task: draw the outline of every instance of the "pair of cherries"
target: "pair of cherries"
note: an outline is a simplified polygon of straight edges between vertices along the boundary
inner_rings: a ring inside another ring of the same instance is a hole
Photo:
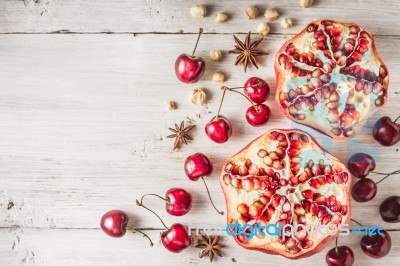
[[[381,258],[385,256],[390,252],[391,246],[391,238],[387,231],[382,230],[382,235],[378,234],[372,235],[364,235],[361,239],[360,244],[361,248],[365,254],[373,258]],[[350,247],[346,246],[337,246],[337,237],[336,240],[336,247],[332,248],[326,255],[326,261],[328,266],[352,266],[354,262],[354,254]]]
[[[224,100],[225,93],[228,91],[240,94],[250,101],[251,105],[246,111],[245,116],[248,123],[253,126],[260,126],[266,123],[269,119],[271,112],[270,108],[266,105],[264,103],[267,99],[270,93],[270,89],[267,82],[257,77],[250,77],[245,83],[243,87],[239,87],[229,88],[225,86],[222,87],[223,93],[219,108],[216,116],[212,118],[210,122],[206,124],[205,129],[207,136],[213,141],[217,143],[223,143],[227,141],[232,134],[232,127],[230,121],[224,116],[220,115],[220,111]],[[239,89],[243,89],[243,93],[239,91]]]
[[[154,194],[146,194],[142,196],[140,201],[136,201],[137,205],[147,209],[158,217],[165,229],[161,235],[161,241],[164,247],[171,252],[178,253],[190,246],[191,242],[191,239],[185,226],[179,223],[175,223],[169,227],[167,227],[159,215],[144,205],[143,202],[144,197],[149,196],[155,196],[165,201],[166,212],[174,216],[180,216],[184,215],[190,211],[192,206],[192,197],[190,193],[181,188],[171,188],[166,193],[164,197]],[[185,173],[190,180],[195,181],[201,178],[206,186],[207,192],[214,207],[221,215],[224,212],[219,212],[212,201],[209,191],[204,179],[204,176],[211,174],[213,168],[209,159],[203,153],[196,153],[187,157],[184,166]],[[125,235],[127,230],[127,226],[129,218],[127,214],[121,210],[112,210],[103,215],[100,222],[100,225],[103,231],[108,235],[114,237],[121,237]],[[146,234],[135,228],[130,228],[131,230],[139,232],[149,239],[151,245],[153,245],[152,241]]]

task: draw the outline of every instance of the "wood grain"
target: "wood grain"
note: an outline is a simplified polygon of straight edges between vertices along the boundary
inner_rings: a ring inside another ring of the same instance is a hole
[[[207,4],[208,14],[204,19],[193,19],[188,10],[199,1],[175,0],[135,0],[131,1],[119,0],[90,0],[86,1],[74,0],[59,1],[51,0],[2,0],[0,4],[0,29],[0,33],[39,33],[62,32],[95,33],[103,32],[112,33],[167,32],[197,32],[198,27],[204,27],[205,32],[218,33],[232,33],[254,31],[258,24],[265,20],[264,12],[267,7],[276,7],[281,15],[279,19],[271,23],[271,32],[285,34],[298,32],[310,21],[314,19],[330,18],[345,21],[352,21],[365,26],[374,34],[385,35],[400,35],[400,20],[387,18],[397,18],[400,2],[387,0],[380,1],[366,0],[358,1],[336,0],[315,0],[313,7],[308,9],[300,7],[297,0],[252,1],[235,1],[225,0],[215,1],[209,0],[200,2]],[[245,8],[250,5],[256,5],[260,11],[260,15],[256,20],[247,21],[243,14]],[[226,12],[230,18],[226,23],[214,23],[214,17],[217,12]],[[284,30],[279,23],[284,16],[294,19],[294,27]]]
[[[217,207],[224,208],[225,204],[218,182],[218,176],[223,162],[257,136],[272,128],[300,128],[312,134],[329,151],[343,161],[356,152],[367,152],[376,158],[379,171],[398,170],[399,146],[381,147],[371,137],[372,126],[380,115],[395,117],[399,114],[400,78],[396,74],[400,69],[400,25],[395,15],[399,7],[399,1],[317,1],[311,9],[297,7],[297,1],[271,1],[267,6],[277,6],[283,15],[295,18],[295,27],[284,31],[275,21],[271,26],[274,33],[265,38],[260,46],[270,54],[260,59],[260,69],[251,68],[245,75],[241,66],[233,67],[235,56],[225,53],[235,45],[231,33],[252,31],[264,18],[246,22],[241,13],[244,6],[258,2],[222,1],[210,5],[210,14],[223,10],[231,14],[231,20],[223,24],[215,24],[211,15],[201,20],[193,20],[187,11],[195,1],[47,1],[17,1],[5,0],[0,2],[0,259],[0,265],[158,265],[161,260],[167,265],[207,264],[207,260],[197,260],[197,249],[189,249],[179,257],[168,253],[158,244],[152,249],[135,234],[116,240],[105,236],[98,228],[99,219],[104,212],[117,208],[127,211],[131,217],[130,226],[148,229],[161,229],[160,223],[152,214],[136,206],[135,199],[146,193],[164,194],[169,187],[178,186],[188,189],[194,196],[194,206],[189,215],[178,218],[167,215],[162,202],[151,198],[146,203],[163,216],[166,222],[198,223],[205,220],[212,225],[223,225],[226,219],[212,209],[202,183],[189,181],[183,171],[183,160],[191,153],[202,152],[208,155],[214,164],[214,171],[207,181]],[[278,111],[273,99],[275,88],[273,65],[275,54],[284,41],[314,18],[326,17],[347,20],[355,14],[357,18],[351,20],[363,25],[376,35],[376,45],[391,74],[389,101],[386,107],[370,121],[358,136],[348,141],[334,141],[310,129],[292,123]],[[220,85],[211,81],[211,76],[217,69],[226,73],[228,86],[240,86],[248,77],[258,76],[267,80],[273,91],[267,103],[274,112],[267,126],[255,129],[245,122],[244,109],[248,102],[235,95],[227,95],[222,111],[233,123],[234,131],[232,139],[226,145],[217,145],[210,142],[203,132],[204,126],[216,111],[221,96]],[[378,262],[387,265],[397,265],[400,252],[398,224],[383,223],[377,208],[384,198],[398,193],[400,178],[392,177],[379,184],[377,196],[371,201],[363,204],[352,202],[353,218],[367,225],[378,225],[391,230],[393,248],[390,254]],[[206,59],[207,69],[202,81],[194,85],[186,85],[177,81],[173,67],[177,54],[190,51],[195,41],[195,34],[173,34],[180,31],[194,33],[200,25],[207,31],[200,41],[197,54]],[[292,262],[280,257],[243,250],[227,238],[227,256],[217,262],[224,265],[231,265],[233,256],[239,265],[308,265],[312,262],[323,265],[325,251],[309,259]],[[169,134],[168,127],[182,120],[196,124],[192,134],[194,141],[177,151],[172,151],[172,140],[164,138]],[[339,242],[349,245],[356,254],[356,265],[376,265],[377,261],[368,258],[360,252],[358,237],[342,237]],[[209,98],[206,105],[200,107],[190,104],[188,93],[197,86],[206,88]],[[223,61],[216,63],[209,60],[208,53],[213,49],[223,50]],[[178,110],[168,111],[165,104],[169,99],[178,102]],[[156,230],[147,230],[155,241],[160,233]],[[34,34],[54,32],[60,34]],[[100,34],[109,31],[116,34]]]

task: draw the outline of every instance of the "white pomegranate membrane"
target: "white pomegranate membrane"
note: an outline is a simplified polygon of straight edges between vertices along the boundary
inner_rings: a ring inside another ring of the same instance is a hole
[[[295,122],[309,126],[336,139],[347,139],[357,134],[369,118],[387,103],[387,93],[389,78],[387,69],[377,52],[371,35],[364,28],[352,23],[343,23],[330,20],[313,21],[300,33],[285,43],[276,55],[275,66],[277,85],[276,102],[286,116]]]
[[[281,225],[292,224],[336,226],[349,222],[350,216],[350,196],[351,176],[345,166],[334,157],[321,148],[311,136],[300,130],[289,130],[273,129],[253,141],[241,151],[229,159],[224,165],[220,178],[220,182],[225,196],[227,207],[227,224],[238,223],[242,225],[248,224],[253,225],[259,223],[264,226],[270,224]],[[258,234],[249,240],[243,235],[234,237],[238,244],[249,249],[254,249],[273,254],[278,254],[291,258],[297,258],[309,256],[325,247],[335,236],[323,234],[309,234],[301,228],[289,237],[275,236]]]

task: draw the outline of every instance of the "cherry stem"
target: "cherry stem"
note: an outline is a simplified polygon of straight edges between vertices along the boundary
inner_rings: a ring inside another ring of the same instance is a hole
[[[398,116],[394,121],[395,124],[399,118],[400,120],[400,116]]]
[[[142,231],[138,229],[134,228],[128,228],[126,229],[130,230],[140,233],[149,240],[150,244],[150,246],[153,246],[153,243],[149,236]]]
[[[337,255],[339,255],[338,248],[338,244],[337,246],[338,241],[338,237],[336,237],[335,244],[335,251]]]
[[[151,212],[155,215],[156,215],[163,225],[167,230],[169,229],[165,224],[159,215],[152,210],[142,204],[143,198],[146,195],[142,196],[141,200],[140,201],[136,199],[136,203],[137,205],[146,209]]]
[[[246,98],[257,111],[256,104],[255,104],[243,93],[235,90],[238,89],[245,88],[243,87],[237,87],[231,88],[224,86],[220,88],[225,91],[231,91],[239,94]]]
[[[207,191],[208,196],[212,205],[217,212],[222,215],[225,213],[223,211],[219,211],[214,204],[214,203],[211,197],[208,187],[204,178],[202,176],[201,178],[203,181]]]
[[[396,170],[398,171],[395,171],[391,173],[387,173],[385,174],[386,176],[379,181],[375,183],[378,184],[384,180],[388,177],[394,174],[399,174],[400,172],[400,170]],[[382,174],[381,172],[380,174]]]
[[[356,223],[360,226],[365,227],[365,226],[353,219],[349,219],[352,221]]]
[[[156,194],[149,193],[151,194],[146,194],[142,196],[142,200],[145,196],[154,196],[159,198],[167,202],[168,204],[169,202],[169,200]]]
[[[215,117],[215,120],[218,119],[219,114],[223,103],[224,98],[226,91],[225,89],[223,92],[223,93],[219,107],[217,114]]]
[[[192,57],[194,57],[195,52],[199,41],[201,35],[203,31],[203,28],[200,28],[199,31],[198,36],[194,49],[192,53]]]

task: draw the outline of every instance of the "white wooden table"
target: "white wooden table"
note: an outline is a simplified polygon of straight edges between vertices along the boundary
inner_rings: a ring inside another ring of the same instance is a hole
[[[225,218],[217,214],[210,205],[201,182],[191,182],[184,176],[183,159],[194,151],[208,154],[216,169],[207,180],[217,207],[226,206],[217,180],[223,161],[257,136],[271,128],[296,127],[278,111],[273,100],[275,88],[273,65],[274,55],[283,42],[301,29],[312,19],[328,18],[359,23],[369,29],[375,37],[377,47],[391,74],[389,102],[383,111],[375,116],[358,136],[349,141],[333,141],[310,129],[299,127],[311,133],[332,153],[344,161],[357,150],[372,154],[377,160],[379,170],[389,171],[399,169],[400,145],[383,148],[372,139],[371,131],[376,119],[383,114],[398,117],[400,96],[400,38],[399,1],[345,0],[327,1],[317,0],[311,9],[300,8],[296,0],[274,1],[207,1],[210,15],[203,19],[192,19],[188,9],[198,1],[80,0],[0,0],[0,265],[207,265],[209,260],[198,258],[198,249],[192,247],[180,254],[168,253],[159,242],[161,225],[152,214],[135,205],[135,199],[144,193],[164,194],[169,187],[176,186],[187,188],[194,196],[194,208],[188,215],[178,218],[167,215],[161,201],[149,200],[148,205],[163,216],[166,222],[198,223],[207,219],[211,224],[224,225]],[[274,113],[267,126],[259,128],[250,127],[244,120],[244,99],[228,94],[222,112],[233,121],[234,135],[227,144],[217,145],[210,142],[203,132],[204,126],[216,111],[220,98],[219,86],[211,81],[212,72],[223,70],[228,76],[227,85],[240,86],[249,76],[258,76],[267,80],[273,89],[268,102]],[[245,75],[241,66],[233,67],[235,56],[226,54],[220,63],[211,62],[207,55],[212,48],[227,51],[234,46],[232,33],[242,38],[263,20],[262,16],[252,21],[245,20],[242,13],[245,7],[255,3],[263,12],[266,7],[278,7],[282,17],[294,19],[294,27],[284,30],[277,21],[271,23],[271,33],[260,46],[270,53],[260,61],[260,69],[251,68]],[[400,225],[382,222],[378,210],[379,203],[386,197],[400,194],[400,177],[392,177],[379,184],[378,195],[372,201],[362,204],[352,203],[354,218],[367,225],[381,225],[391,233],[393,244],[391,252],[384,259],[374,260],[363,254],[359,246],[359,237],[342,237],[339,243],[349,245],[355,253],[357,265],[400,265]],[[230,237],[224,237],[224,256],[215,262],[221,265],[325,265],[325,253],[333,244],[311,258],[296,261],[239,248]],[[197,85],[186,85],[177,81],[174,72],[174,60],[181,52],[191,52],[199,26],[205,30],[196,53],[206,59],[207,71]],[[144,229],[156,244],[151,249],[145,239],[136,234],[128,234],[120,240],[107,237],[99,228],[99,219],[104,212],[116,208],[126,210],[131,217],[130,225]],[[172,140],[166,138],[168,127],[188,117],[195,120],[194,141],[177,152],[172,151]],[[189,91],[197,86],[205,87],[211,97],[204,107],[193,106],[188,99]],[[216,24],[212,15],[219,11],[227,12],[231,17],[226,23]],[[165,105],[168,100],[176,100],[179,109],[167,112]]]

